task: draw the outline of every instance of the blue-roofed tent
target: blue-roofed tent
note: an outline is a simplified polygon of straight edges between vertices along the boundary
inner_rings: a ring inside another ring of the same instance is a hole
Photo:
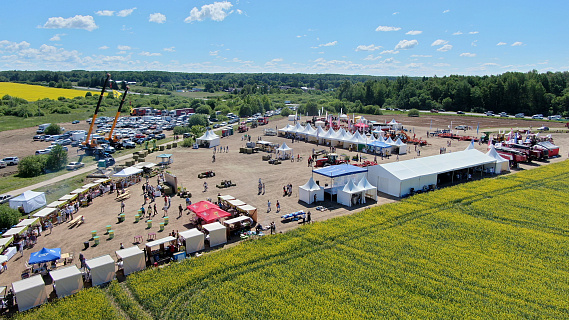
[[[57,260],[61,258],[61,250],[60,248],[56,248],[52,249],[42,248],[39,252],[35,252],[30,255],[29,264],[35,264],[49,262]]]
[[[337,194],[338,190],[342,190],[347,183],[351,180],[358,181],[367,174],[367,168],[362,168],[348,164],[340,164],[313,170],[313,174],[314,173],[327,177],[331,179],[331,183],[327,186],[324,187],[324,191],[332,195]],[[324,184],[320,184],[321,186]]]

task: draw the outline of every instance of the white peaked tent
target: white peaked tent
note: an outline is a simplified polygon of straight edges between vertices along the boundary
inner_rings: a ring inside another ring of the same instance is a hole
[[[316,184],[312,177],[311,177],[305,185],[299,186],[299,200],[304,202],[310,204],[314,202],[314,197],[316,194],[316,201],[324,201],[324,189]]]
[[[76,265],[72,265],[72,266],[59,269],[50,272],[50,275],[53,281],[53,285],[56,292],[58,299],[66,296],[71,295],[81,290],[83,287],[82,275]]]
[[[283,142],[283,144],[277,150],[277,154],[279,159],[291,159],[289,158],[293,156],[293,149],[287,146],[285,142]],[[288,154],[288,158],[287,156]]]
[[[220,223],[218,222],[207,224],[202,227],[208,232],[209,240],[210,247],[212,247],[223,244],[227,242],[227,228]]]
[[[495,148],[494,145],[491,145],[489,151],[485,154],[487,155],[495,159],[496,159],[496,167],[494,172],[499,173],[503,171],[510,171],[509,162],[509,160],[503,157],[499,154],[498,153]]]
[[[117,257],[123,259],[123,268],[125,276],[131,273],[142,270],[145,268],[144,252],[137,246],[132,247],[116,251]]]
[[[366,196],[371,198],[376,201],[377,201],[377,188],[372,185],[371,184],[364,175],[361,180],[358,182],[357,186],[363,190]],[[363,200],[365,204],[365,197],[364,196]]]
[[[348,119],[348,116],[346,114],[342,114],[342,116],[341,114],[339,118],[342,119]]]
[[[46,205],[46,200],[44,192],[36,192],[29,190],[16,197],[9,200],[9,206],[14,209],[18,209],[20,207],[24,208],[25,213],[29,213],[33,211]]]
[[[203,233],[196,228],[188,230],[179,233],[180,236],[185,239],[186,254],[190,254],[199,251],[204,250],[205,246],[204,243],[205,237],[204,233]]]
[[[392,139],[391,137],[388,137],[387,141],[386,139],[385,142],[386,144],[394,146],[392,145],[395,145],[395,143]]]
[[[361,197],[363,201],[363,194],[364,190],[358,186],[354,184],[352,180],[348,180],[350,181],[345,185],[343,189],[338,190],[337,198],[337,202],[343,205],[350,207],[352,206],[352,203],[357,203],[357,199]]]
[[[470,150],[475,149],[474,145],[474,141],[470,141],[472,142],[464,149],[466,150]]]
[[[375,140],[377,141],[382,142],[385,142],[385,140],[382,134],[381,134],[377,137],[379,138]]]
[[[300,134],[304,129],[304,127],[302,127],[302,125],[298,122],[297,122],[293,129],[292,133]]]
[[[398,154],[406,154],[407,152],[407,145],[405,143],[404,144],[400,138],[398,138],[394,145],[394,146],[398,147],[399,150]]]
[[[124,169],[114,174],[113,173],[113,177],[119,178],[124,177],[128,177],[137,174],[141,173],[144,171],[141,169],[132,167],[128,167]]]
[[[217,146],[220,144],[220,137],[211,130],[208,130],[200,137],[196,139],[196,143],[201,146],[204,147],[209,148]]]
[[[392,121],[386,124],[389,126],[394,130],[398,130],[401,129],[402,125],[393,119],[392,120]]]
[[[112,281],[115,277],[115,263],[110,255],[106,255],[87,260],[85,262],[86,267],[89,271],[92,282],[92,286],[96,286]]]
[[[41,275],[36,275],[29,278],[17,281],[12,283],[12,289],[16,297],[17,302],[18,306],[18,311],[22,312],[29,309],[42,304],[46,302],[48,298],[45,288],[45,284]]]
[[[325,126],[325,122],[320,120],[319,120],[315,122],[315,127],[323,127]]]
[[[319,126],[318,136],[319,142],[322,143],[327,142],[325,141],[331,142],[331,137],[334,135],[335,131],[331,128],[325,131],[321,128]]]
[[[289,132],[295,127],[288,124],[283,128],[277,130],[281,133],[285,133],[285,134]]]

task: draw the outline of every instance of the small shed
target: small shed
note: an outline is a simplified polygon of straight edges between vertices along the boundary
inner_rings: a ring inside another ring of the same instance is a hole
[[[204,243],[205,237],[204,233],[203,233],[196,228],[191,229],[183,231],[178,234],[185,239],[186,254],[190,254],[199,251],[203,250],[205,247]]]
[[[41,275],[36,275],[29,278],[17,281],[12,283],[12,290],[16,297],[18,307],[18,311],[22,312],[29,309],[42,304],[46,302],[48,298],[45,288],[45,284]]]
[[[131,273],[145,269],[145,264],[144,253],[138,246],[134,246],[128,248],[116,251],[117,257],[123,261],[123,270],[125,276]]]
[[[92,282],[92,286],[96,286],[112,281],[115,277],[115,262],[109,254],[102,256],[85,261],[86,267],[90,275]]]
[[[61,298],[66,296],[71,295],[81,290],[83,287],[82,275],[76,265],[72,265],[72,266],[59,269],[50,272],[50,275],[53,281],[53,286],[58,298]]]
[[[209,240],[210,247],[218,246],[227,242],[227,228],[218,222],[214,222],[214,223],[203,225],[203,229],[207,232],[208,236],[205,238]]]

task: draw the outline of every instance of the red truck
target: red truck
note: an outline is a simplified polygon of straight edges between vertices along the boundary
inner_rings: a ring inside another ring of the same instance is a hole
[[[267,117],[259,117],[257,120],[258,124],[261,125],[265,125],[269,123],[269,118]]]

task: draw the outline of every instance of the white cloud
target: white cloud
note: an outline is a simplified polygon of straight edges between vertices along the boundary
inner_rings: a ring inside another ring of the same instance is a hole
[[[460,31],[458,31],[452,34],[453,35],[460,35],[464,34]]]
[[[392,50],[385,50],[380,53],[381,54],[398,54],[399,52],[400,51]]]
[[[24,50],[29,48],[30,47],[30,43],[23,41],[19,43],[13,42],[7,40],[3,40],[1,41],[0,42],[0,52],[4,51],[13,52]]]
[[[214,50],[216,51],[210,51],[209,54],[211,56],[217,56],[219,54],[219,50]]]
[[[372,61],[382,58],[382,56],[375,56],[371,54],[369,55],[365,58],[362,60],[371,61]]]
[[[248,61],[244,61],[240,59],[236,58],[232,58],[234,59],[228,61],[228,62],[232,62],[244,64],[251,64],[254,62],[249,60]]]
[[[60,29],[64,28],[73,29],[82,29],[92,31],[98,28],[92,16],[88,15],[88,16],[77,15],[71,18],[53,17],[49,18],[48,21],[44,24],[43,28],[54,29]]]
[[[499,46],[507,45],[508,44],[504,42],[500,42],[496,45]]]
[[[477,44],[478,40],[476,40],[472,42],[471,45],[472,46],[477,46]]]
[[[418,35],[422,33],[424,31],[412,30],[410,31],[409,31],[405,34],[410,35]]]
[[[276,66],[278,62],[282,62],[284,60],[281,58],[274,58],[276,59],[272,59],[272,60],[265,63],[265,66]]]
[[[133,11],[137,9],[135,6],[134,8],[121,10],[118,13],[117,11],[117,16],[121,17],[125,17],[130,15],[134,12]]]
[[[418,41],[416,40],[402,40],[396,45],[395,50],[403,50],[410,49],[418,45]]]
[[[436,50],[442,52],[446,52],[452,49],[453,47],[452,45],[446,44],[445,45],[441,47],[438,49]]]
[[[115,11],[107,10],[99,10],[101,11],[97,11],[94,13],[100,16],[113,16],[114,12]]]
[[[423,66],[423,64],[421,63],[412,63],[408,64],[404,67],[413,68],[419,68]]]
[[[450,64],[446,63],[437,63],[433,65],[436,67],[447,67],[451,66]]]
[[[393,63],[397,62],[393,59],[395,58],[388,58],[383,61],[380,62],[383,63],[385,64],[388,63]]]
[[[478,34],[480,32],[478,31],[472,31],[468,33],[472,35],[474,34]]]
[[[55,35],[51,38],[48,40],[53,41],[60,41],[62,36],[64,36],[67,34],[57,34]]]
[[[102,46],[97,49],[103,50],[106,50],[110,48],[111,47],[106,46]]]
[[[144,51],[140,53],[139,54],[139,55],[151,57],[152,56],[160,56],[163,54],[159,53],[153,53]]]
[[[399,27],[383,26],[378,26],[375,31],[387,32],[392,31],[398,31],[402,28]]]
[[[524,43],[517,41],[519,42],[515,42],[510,46],[522,46],[523,44]]]
[[[460,56],[463,57],[474,57],[477,55],[473,53],[461,53]]]
[[[166,22],[166,17],[164,14],[158,13],[151,13],[149,17],[149,22],[162,23]]]
[[[373,44],[369,44],[371,45],[360,45],[354,50],[357,51],[374,51],[379,49],[383,47],[379,46],[376,46]]]
[[[243,14],[243,11],[241,9],[237,9],[236,11],[239,15]]]
[[[486,63],[482,64],[482,66],[499,66],[499,64],[495,63]]]
[[[319,47],[324,47],[333,46],[337,45],[338,41],[334,41],[332,42],[327,43],[323,44],[320,44]]]
[[[445,11],[444,9],[443,14],[446,13],[450,12],[450,10],[448,9],[446,10]]]
[[[400,13],[401,12],[396,12],[392,13],[392,15],[396,15]]]
[[[420,58],[429,58],[433,56],[431,55],[412,55],[409,57]]]
[[[170,52],[175,52],[175,47],[173,46],[171,47],[163,48],[163,51]]]
[[[117,52],[118,55],[122,55],[127,54],[127,51],[121,51]]]
[[[118,50],[124,51],[131,50],[131,47],[130,46],[120,45],[116,47],[118,48]]]
[[[195,7],[190,11],[190,15],[183,22],[190,23],[196,21],[202,21],[208,18],[215,21],[222,21],[231,13],[227,12],[234,6],[230,3],[232,2],[225,1],[221,2],[215,2],[212,4],[204,5],[199,9]]]
[[[444,45],[448,43],[448,41],[440,39],[436,40],[430,45],[433,46],[437,46]]]

